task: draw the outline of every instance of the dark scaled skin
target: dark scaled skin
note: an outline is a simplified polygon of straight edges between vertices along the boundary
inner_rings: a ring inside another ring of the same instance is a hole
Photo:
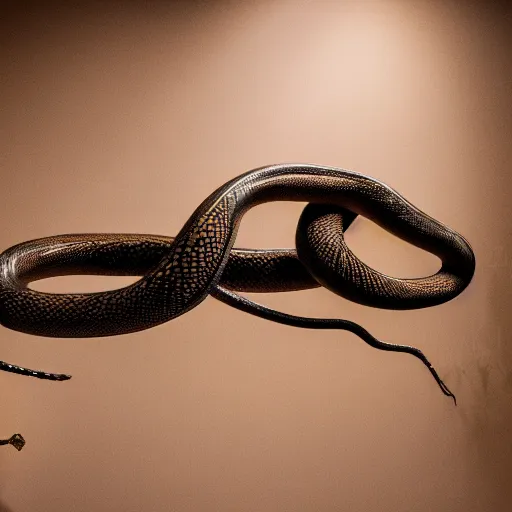
[[[470,246],[462,236],[419,210],[393,189],[373,178],[351,171],[314,165],[284,164],[256,169],[231,180],[211,194],[195,211],[175,238],[154,235],[114,234],[63,235],[35,240],[14,246],[0,255],[0,323],[8,328],[39,336],[80,338],[117,335],[146,329],[177,317],[201,303],[209,294],[236,308],[273,321],[305,328],[349,330],[377,349],[411,353],[427,366],[446,395],[453,397],[421,351],[413,347],[382,342],[353,322],[335,319],[313,319],[283,314],[255,303],[233,292],[272,292],[300,290],[323,286],[344,297],[367,306],[391,309],[412,309],[432,306],[451,300],[463,291],[472,279],[476,260]],[[417,279],[398,279],[376,272],[358,259],[344,243],[343,233],[357,215],[363,215],[397,236],[440,257],[443,266],[435,275]],[[254,250],[232,248],[244,212],[259,204],[277,200],[308,202],[297,227],[296,249]],[[142,277],[132,285],[108,292],[80,294],[49,294],[27,288],[32,280],[70,274],[133,275]],[[69,375],[51,374],[18,367],[0,361],[0,369],[50,380],[67,380]]]
[[[0,445],[11,445],[19,451],[23,450],[22,449],[25,445],[25,441],[22,435],[20,434],[13,434],[9,439],[1,440],[0,441]]]

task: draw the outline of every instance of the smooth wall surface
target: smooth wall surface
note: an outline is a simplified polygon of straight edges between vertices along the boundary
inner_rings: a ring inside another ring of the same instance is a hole
[[[510,509],[512,464],[511,229],[512,46],[510,9],[503,4],[433,1],[304,2],[279,0],[254,2],[160,2],[6,3],[1,23],[0,249],[22,241],[54,234],[77,232],[117,232],[176,233],[199,203],[217,186],[248,169],[279,162],[308,162],[349,168],[374,176],[395,188],[421,209],[467,236],[477,255],[477,275],[467,291],[453,302],[427,310],[404,312],[381,311],[352,304],[324,290],[254,297],[282,311],[311,316],[346,318],[358,322],[383,340],[420,346],[458,397],[458,407],[441,393],[427,370],[411,356],[375,351],[349,333],[304,331],[270,323],[233,310],[210,298],[188,314],[152,330],[108,339],[72,340],[38,338],[0,328],[0,358],[20,365],[73,374],[70,382],[50,383],[4,373],[0,377],[0,438],[21,431],[28,443],[20,454],[10,447],[0,449],[0,512],[57,511],[313,511],[504,512]],[[395,276],[420,276],[436,271],[439,262],[362,219],[356,222],[346,238],[356,254],[373,267]],[[236,245],[254,247],[291,247],[302,204],[274,203],[253,209],[243,220]],[[39,282],[35,288],[48,291],[97,291],[124,285],[134,280],[80,276]]]

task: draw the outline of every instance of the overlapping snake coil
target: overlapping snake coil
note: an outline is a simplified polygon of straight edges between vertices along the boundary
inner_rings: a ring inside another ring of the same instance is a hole
[[[419,210],[393,189],[378,180],[352,171],[313,165],[283,164],[256,169],[231,180],[212,193],[195,211],[175,238],[141,234],[89,234],[56,236],[25,242],[10,248],[0,255],[0,323],[8,328],[39,336],[80,338],[117,335],[143,330],[170,320],[192,309],[210,295],[236,308],[266,319],[294,326],[317,329],[341,329],[351,331],[375,348],[409,353],[419,358],[430,370],[444,394],[454,398],[421,351],[413,347],[380,342],[359,325],[346,320],[303,318],[275,311],[240,296],[234,292],[272,292],[302,290],[322,286],[343,297],[364,305],[389,309],[413,309],[434,306],[453,299],[467,287],[474,273],[475,259],[471,247],[461,235]],[[393,278],[373,270],[356,257],[345,244],[343,234],[357,215],[365,216],[395,235],[439,257],[443,264],[433,276],[412,279]],[[297,225],[296,249],[254,250],[232,248],[244,212],[258,204],[276,200],[308,202]],[[29,282],[39,279],[71,274],[124,275],[143,276],[128,287],[100,293],[60,294],[43,293],[28,288]],[[0,370],[52,380],[67,380],[69,376],[26,369],[0,361]]]

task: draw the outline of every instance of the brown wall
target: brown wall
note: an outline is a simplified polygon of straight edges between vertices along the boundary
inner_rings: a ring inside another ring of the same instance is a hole
[[[423,210],[464,234],[474,246],[478,264],[475,280],[463,295],[442,307],[410,312],[381,311],[354,305],[324,290],[256,297],[267,304],[295,314],[352,319],[387,341],[415,344],[424,350],[460,400],[457,408],[443,396],[425,368],[410,356],[376,352],[348,333],[303,331],[266,322],[228,308],[211,299],[177,320],[145,332],[108,339],[68,340],[36,338],[1,328],[0,357],[13,363],[74,374],[68,383],[48,383],[7,374],[0,375],[0,438],[20,430],[29,441],[24,451],[0,449],[0,511],[338,511],[508,511],[512,466],[511,229],[512,98],[510,11],[504,4],[432,1],[309,2],[290,0],[250,2],[84,2],[84,6],[7,2],[0,30],[1,64],[0,85],[1,125],[0,248],[45,235],[74,232],[127,232],[176,233],[199,202],[217,186],[243,171],[273,162],[310,162],[349,168],[372,175],[393,186]],[[373,267],[397,276],[417,276],[436,270],[436,259],[392,237],[367,221],[359,220],[347,238],[357,254]],[[275,203],[253,209],[243,221],[237,244],[256,247],[291,246],[301,204]],[[49,291],[92,291],[115,287],[131,279],[68,277],[37,284],[36,288]]]

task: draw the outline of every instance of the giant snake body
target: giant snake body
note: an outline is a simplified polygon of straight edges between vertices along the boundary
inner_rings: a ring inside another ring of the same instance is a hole
[[[475,259],[471,247],[461,235],[419,210],[393,189],[376,179],[348,170],[313,165],[283,164],[256,169],[231,180],[212,193],[195,211],[175,238],[154,235],[110,234],[60,235],[18,244],[0,255],[0,323],[5,327],[40,336],[63,337],[92,337],[117,335],[143,330],[175,318],[192,309],[210,295],[236,308],[273,321],[306,328],[349,330],[375,348],[409,353],[421,359],[431,372],[445,394],[454,398],[421,351],[411,346],[390,344],[378,340],[359,325],[347,320],[306,318],[280,313],[237,295],[235,291],[258,292],[292,291],[324,286],[339,295],[363,305],[391,309],[413,309],[434,306],[453,299],[467,287],[475,271]],[[412,279],[393,278],[373,270],[356,257],[345,244],[343,234],[357,215],[365,216],[395,235],[439,257],[443,264],[433,276]],[[244,212],[258,204],[278,200],[307,202],[297,227],[296,249],[254,250],[232,248]],[[28,288],[30,282],[38,279],[69,274],[129,275],[142,276],[137,282],[123,288],[99,293],[59,294],[44,293]],[[50,380],[66,380],[69,376],[26,369],[0,361],[0,369]]]

